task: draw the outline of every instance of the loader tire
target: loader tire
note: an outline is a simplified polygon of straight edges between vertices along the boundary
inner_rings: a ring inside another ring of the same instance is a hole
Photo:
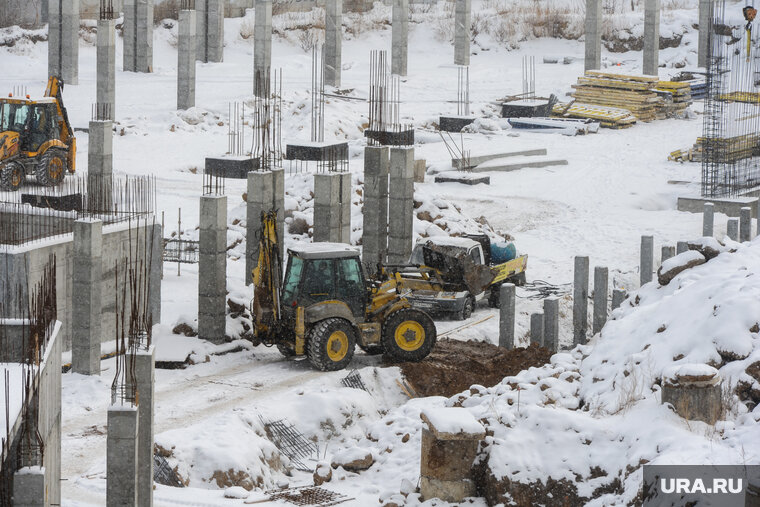
[[[415,362],[420,361],[426,357],[434,347],[437,334],[434,322],[425,312],[411,308],[397,310],[388,317],[383,325],[382,341],[385,354],[394,360]]]
[[[463,305],[462,310],[458,312],[457,316],[458,320],[465,320],[469,319],[473,312],[475,305],[475,299],[471,296],[467,296]]]
[[[322,371],[334,371],[343,369],[350,363],[354,353],[356,342],[355,332],[351,324],[347,320],[339,318],[329,318],[318,322],[309,331],[306,348],[306,355],[313,366]]]
[[[25,172],[23,166],[17,162],[11,162],[0,166],[0,190],[7,191],[18,191],[25,179]]]
[[[42,155],[35,170],[35,174],[38,184],[45,186],[54,186],[59,184],[63,181],[67,167],[66,158],[65,154],[58,150],[54,149],[50,149]]]

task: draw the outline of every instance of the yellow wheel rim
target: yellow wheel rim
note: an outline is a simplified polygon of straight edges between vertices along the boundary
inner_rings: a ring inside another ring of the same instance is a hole
[[[14,169],[12,172],[11,181],[12,186],[15,187],[19,186],[21,184],[22,176],[22,170],[18,169]]]
[[[337,330],[330,335],[327,341],[327,353],[330,360],[334,362],[338,362],[345,358],[348,352],[349,342],[348,338],[345,332]]]
[[[408,320],[401,323],[395,330],[394,336],[396,344],[404,351],[415,351],[425,342],[425,331],[423,326],[418,321]]]
[[[49,171],[49,175],[52,179],[57,180],[62,174],[64,169],[62,159],[55,157],[51,159],[48,169]]]

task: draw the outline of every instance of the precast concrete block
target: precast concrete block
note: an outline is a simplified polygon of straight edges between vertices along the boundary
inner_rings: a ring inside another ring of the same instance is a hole
[[[593,328],[592,330],[594,335],[600,332],[606,323],[607,317],[608,285],[608,267],[596,266],[594,272],[593,316],[592,320]]]
[[[739,238],[740,242],[746,242],[752,240],[751,235],[752,211],[750,207],[744,207],[740,209],[739,230]]]
[[[46,483],[45,468],[40,466],[29,466],[18,469],[13,475],[13,480],[12,507],[45,507],[50,504],[46,489]]]
[[[107,507],[114,507],[133,506],[137,505],[138,447],[138,408],[127,405],[112,405],[108,410],[107,443],[107,457],[106,502]]]
[[[676,251],[676,255],[678,255],[688,250],[688,242],[686,241],[679,241],[677,242]]]
[[[500,306],[499,323],[499,346],[503,348],[510,349],[514,349],[515,319],[515,300],[516,292],[515,285],[511,283],[504,283],[499,288],[499,302]]]
[[[729,218],[727,222],[727,235],[731,240],[735,241],[739,241],[739,220],[736,218]]]
[[[545,298],[543,302],[544,316],[543,332],[544,340],[543,346],[555,353],[559,350],[559,299],[555,297]]]
[[[640,258],[640,284],[643,285],[652,281],[653,277],[654,257],[654,243],[653,236],[646,235],[641,237]]]
[[[573,307],[573,342],[575,345],[580,344],[585,344],[587,337],[588,299],[589,271],[589,258],[585,256],[575,256],[574,261]]]
[[[611,309],[614,310],[620,307],[625,299],[626,299],[627,295],[626,290],[618,288],[614,288],[613,291],[611,306]]]
[[[661,247],[661,264],[663,263],[670,258],[674,257],[676,255],[675,248],[674,246],[665,245]]]
[[[136,384],[139,402],[138,406],[137,479],[138,488],[137,495],[137,507],[153,507],[153,482],[154,472],[153,468],[154,460],[154,396],[155,374],[155,347],[151,346],[148,350],[141,349],[137,351],[134,358]]]
[[[540,346],[544,346],[544,330],[543,326],[544,320],[544,314],[540,313],[533,313],[530,317],[530,339],[531,343],[535,343]]]

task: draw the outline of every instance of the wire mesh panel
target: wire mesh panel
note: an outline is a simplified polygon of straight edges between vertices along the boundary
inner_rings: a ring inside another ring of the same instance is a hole
[[[319,452],[316,443],[307,440],[294,426],[284,419],[268,422],[261,420],[270,439],[280,451],[284,455],[289,458],[297,470],[308,472],[313,472],[313,469],[306,466],[302,460],[307,459],[318,459]]]
[[[325,507],[334,505],[354,499],[341,494],[320,487],[308,486],[303,487],[294,488],[272,493],[269,499],[272,501],[283,500],[298,506],[314,506]]]
[[[184,484],[180,481],[175,472],[164,457],[154,453],[154,481],[159,484],[174,487],[184,487]]]
[[[164,240],[163,260],[166,262],[173,262],[193,264],[199,262],[199,241],[190,240],[168,239]]]
[[[365,391],[369,391],[366,387],[363,382],[359,372],[355,369],[352,369],[348,375],[341,380],[341,384],[345,387],[364,390]]]

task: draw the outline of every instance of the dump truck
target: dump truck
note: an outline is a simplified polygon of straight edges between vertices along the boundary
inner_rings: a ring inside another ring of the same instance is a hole
[[[63,81],[54,76],[49,78],[46,90],[43,98],[17,97],[12,96],[0,98],[0,190],[15,191],[21,187],[27,176],[34,176],[39,184],[46,186],[58,185],[63,181],[66,172],[75,173],[76,141],[62,98]]]
[[[276,229],[276,212],[262,213],[262,229],[257,266],[253,270],[254,296],[251,307],[254,341],[275,347],[285,356],[306,356],[314,367],[323,371],[341,370],[350,363],[357,345],[368,353],[382,353],[395,361],[420,361],[428,355],[434,346],[437,336],[435,324],[427,313],[413,307],[398,288],[394,279],[383,280],[366,278],[357,248],[342,243],[306,243],[290,247],[287,251],[287,265],[283,273]]]
[[[492,307],[499,307],[499,291],[502,284],[509,282],[518,285],[524,285],[528,257],[502,245],[493,245],[486,234],[478,234],[459,237],[439,237],[422,239],[414,246],[408,265],[395,266],[397,283],[409,293],[406,297],[415,308],[435,314],[453,315],[462,320],[469,318],[477,303],[486,298]],[[513,255],[504,255],[504,250],[509,250]]]

